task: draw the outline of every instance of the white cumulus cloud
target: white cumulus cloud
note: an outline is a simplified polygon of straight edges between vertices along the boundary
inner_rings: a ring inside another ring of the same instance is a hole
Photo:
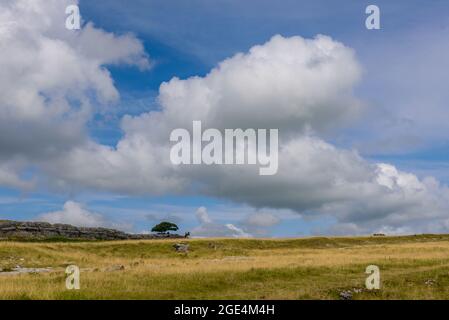
[[[146,70],[151,64],[140,41],[131,35],[117,36],[96,28],[92,23],[85,24],[82,30],[74,32],[65,29],[65,6],[78,2],[64,0],[6,0],[0,4],[0,139],[0,184],[25,189],[34,184],[34,180],[22,180],[22,172],[28,166],[37,166],[44,179],[61,188],[85,188],[128,194],[199,194],[229,200],[256,208],[289,209],[307,217],[329,216],[335,219],[334,232],[365,233],[380,230],[426,232],[445,232],[449,226],[449,190],[432,177],[421,179],[387,164],[374,164],[364,159],[354,150],[339,149],[324,138],[357,117],[363,105],[353,93],[362,73],[353,49],[326,36],[311,38],[275,36],[264,44],[254,46],[247,53],[239,53],[223,61],[203,77],[175,78],[161,85],[158,98],[160,110],[133,116],[125,116],[120,124],[125,136],[114,147],[97,144],[86,134],[85,125],[95,113],[98,105],[108,105],[120,98],[106,65],[126,63]],[[174,167],[169,160],[169,135],[173,128],[191,128],[192,120],[201,120],[205,128],[229,128],[280,129],[279,171],[277,175],[260,177],[256,166],[202,166]],[[202,234],[248,236],[245,231],[233,225],[214,224],[204,209],[198,213],[200,224],[195,233]],[[57,219],[68,216],[68,210],[89,221],[96,220],[73,202],[63,210],[48,216]],[[255,224],[275,223],[262,216]]]
[[[126,193],[148,194],[171,193],[190,194],[194,192],[250,205],[255,208],[289,209],[309,217],[328,215],[336,220],[335,228],[342,227],[352,233],[368,233],[388,226],[394,228],[406,225],[418,231],[435,228],[428,223],[447,217],[449,202],[447,188],[432,178],[420,180],[413,174],[401,172],[391,165],[369,163],[354,150],[340,149],[322,139],[322,133],[355,117],[362,104],[351,94],[359,78],[360,68],[352,50],[328,37],[318,36],[314,39],[276,36],[264,44],[251,48],[247,54],[240,53],[222,62],[205,77],[194,77],[183,80],[175,78],[161,85],[159,98],[161,110],[123,119],[122,126],[126,136],[113,148],[92,143],[75,149],[64,157],[52,162],[49,172],[63,181],[93,188]],[[169,136],[172,129],[180,127],[190,128],[193,120],[201,120],[205,127],[224,128],[276,128],[280,129],[279,172],[273,176],[259,176],[256,166],[194,166],[174,167],[169,160]]]
[[[80,204],[76,202],[72,201],[67,201],[64,205],[62,210],[58,211],[41,214],[38,218],[38,220],[55,224],[68,224],[81,227],[104,227],[110,224],[103,218],[102,214],[91,212],[86,209]]]
[[[20,176],[19,171],[29,165],[37,165],[49,162],[54,157],[85,143],[88,139],[85,128],[86,123],[96,111],[96,105],[114,103],[120,96],[105,65],[124,63],[135,65],[143,69],[148,67],[150,63],[141,43],[133,35],[116,36],[94,27],[92,23],[87,23],[80,31],[66,30],[65,25],[66,14],[65,10],[68,5],[78,4],[78,0],[8,0],[0,2],[0,162],[9,167],[12,175]],[[19,160],[24,164],[20,167],[11,166]],[[11,185],[11,178],[7,178],[6,185]],[[13,183],[19,187],[20,183]]]
[[[224,237],[247,238],[252,236],[243,230],[230,223],[226,224],[222,224],[214,222],[210,217],[205,207],[201,207],[197,209],[196,215],[200,225],[194,228],[191,232],[192,236],[197,237]]]

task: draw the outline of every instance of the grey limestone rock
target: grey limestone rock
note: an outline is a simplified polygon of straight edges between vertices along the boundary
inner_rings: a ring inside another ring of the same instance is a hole
[[[105,228],[96,228],[76,227],[71,225],[61,224],[52,224],[44,222],[25,222],[2,220],[0,223],[0,239],[37,240],[42,240],[59,238],[68,239],[91,240],[133,240],[156,239],[172,239],[184,238],[183,236],[175,234],[130,234],[117,230]]]

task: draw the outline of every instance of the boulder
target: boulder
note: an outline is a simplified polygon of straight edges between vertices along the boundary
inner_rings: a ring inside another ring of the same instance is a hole
[[[187,253],[189,249],[189,245],[187,244],[182,244],[178,243],[174,245],[173,246],[177,252],[180,252]]]

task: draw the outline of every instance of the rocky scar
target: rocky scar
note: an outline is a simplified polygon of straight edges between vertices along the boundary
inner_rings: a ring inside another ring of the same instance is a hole
[[[105,228],[97,228],[77,227],[65,224],[52,224],[44,222],[23,222],[6,220],[4,221],[0,221],[0,239],[37,240],[45,240],[54,238],[56,239],[60,238],[78,240],[131,240],[154,239],[180,239],[186,237],[176,234],[159,233],[157,234],[130,234],[117,230]]]

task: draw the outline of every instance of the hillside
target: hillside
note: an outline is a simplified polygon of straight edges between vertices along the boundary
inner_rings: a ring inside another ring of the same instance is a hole
[[[418,235],[420,236],[392,237],[319,238],[273,240],[263,239],[200,239],[155,241],[151,240],[140,240],[105,242],[74,242],[54,243],[0,242],[0,298],[13,299],[332,299],[449,299],[449,235]],[[71,264],[79,265],[81,272],[81,290],[71,291],[65,289],[65,267]],[[373,291],[365,290],[366,267],[372,264],[379,266],[381,273],[381,289]],[[176,252],[172,246],[180,241],[190,245],[188,254]]]
[[[174,234],[130,234],[117,230],[105,228],[97,228],[77,227],[65,224],[52,224],[44,222],[24,222],[4,220],[0,220],[0,240],[40,241],[73,240],[128,240],[151,239],[183,238],[182,236]]]

